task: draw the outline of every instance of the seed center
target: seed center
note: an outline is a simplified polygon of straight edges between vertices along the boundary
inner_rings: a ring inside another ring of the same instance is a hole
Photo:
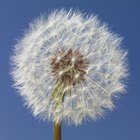
[[[51,59],[51,67],[52,71],[51,71],[53,75],[56,79],[56,80],[65,84],[68,86],[74,86],[74,85],[79,83],[85,80],[85,76],[87,68],[88,68],[89,62],[87,59],[85,59],[83,55],[78,50],[74,50],[70,49],[66,51],[64,49],[60,49],[62,50],[56,51],[56,53]]]

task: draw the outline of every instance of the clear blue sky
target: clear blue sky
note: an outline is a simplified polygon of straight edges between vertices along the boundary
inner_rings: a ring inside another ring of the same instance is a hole
[[[53,140],[53,125],[47,122],[42,122],[34,118],[30,112],[30,111],[23,107],[23,103],[21,97],[19,97],[15,89],[11,88],[13,82],[9,74],[10,70],[9,59],[12,48],[15,43],[17,38],[22,35],[23,31],[27,28],[29,22],[40,14],[51,10],[57,8],[70,8],[70,7],[82,9],[85,12],[98,14],[101,19],[111,25],[111,29],[115,32],[121,34],[124,38],[124,48],[129,49],[129,56],[130,74],[128,86],[127,94],[120,99],[117,103],[117,107],[115,111],[109,112],[105,119],[100,120],[96,122],[85,123],[79,127],[71,126],[70,127],[63,123],[62,134],[64,140],[140,140],[140,1],[138,0],[0,0],[0,140]]]

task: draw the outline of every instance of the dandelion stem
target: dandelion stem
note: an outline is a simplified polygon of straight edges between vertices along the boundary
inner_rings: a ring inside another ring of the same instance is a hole
[[[61,140],[61,122],[54,122],[54,140]]]
[[[61,106],[64,94],[63,95],[64,91],[63,93],[64,89],[64,84],[60,82],[58,82],[55,87],[54,87],[52,96],[55,101],[55,107],[54,112],[56,112],[54,116],[54,140],[61,140],[61,121],[59,120],[57,115],[59,115],[57,111],[61,109]]]

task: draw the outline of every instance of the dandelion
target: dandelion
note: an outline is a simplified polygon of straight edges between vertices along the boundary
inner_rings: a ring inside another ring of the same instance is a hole
[[[127,51],[121,49],[121,44],[122,38],[110,31],[107,25],[101,23],[97,16],[91,15],[89,16],[79,11],[73,10],[72,9],[68,11],[63,9],[64,10],[56,10],[52,12],[47,16],[41,16],[31,23],[29,28],[15,46],[13,55],[12,56],[12,61],[13,67],[11,72],[15,82],[14,86],[19,90],[20,95],[24,98],[26,106],[31,109],[33,115],[43,120],[54,121],[54,134],[55,140],[59,140],[61,136],[61,121],[64,120],[69,124],[73,124],[77,125],[81,124],[83,120],[90,119],[95,120],[104,116],[106,110],[113,110],[114,108],[113,98],[125,91],[125,84],[124,82],[127,76],[127,65],[126,61]]]

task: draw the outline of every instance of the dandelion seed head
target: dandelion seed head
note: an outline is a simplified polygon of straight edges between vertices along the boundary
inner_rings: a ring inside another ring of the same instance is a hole
[[[115,106],[113,100],[117,96],[125,91],[125,82],[128,75],[127,60],[127,51],[122,49],[122,38],[111,32],[109,28],[106,24],[102,24],[100,20],[95,15],[86,16],[86,14],[79,11],[71,10],[68,11],[63,9],[64,10],[55,10],[47,16],[41,16],[31,23],[29,28],[23,37],[18,42],[15,46],[13,55],[11,59],[12,61],[12,74],[14,81],[14,86],[19,90],[19,94],[24,98],[26,106],[31,109],[33,115],[43,120],[49,120],[53,121],[66,120],[67,123],[76,125],[81,124],[85,120],[90,118],[94,120],[104,116],[106,109],[113,110]]]

